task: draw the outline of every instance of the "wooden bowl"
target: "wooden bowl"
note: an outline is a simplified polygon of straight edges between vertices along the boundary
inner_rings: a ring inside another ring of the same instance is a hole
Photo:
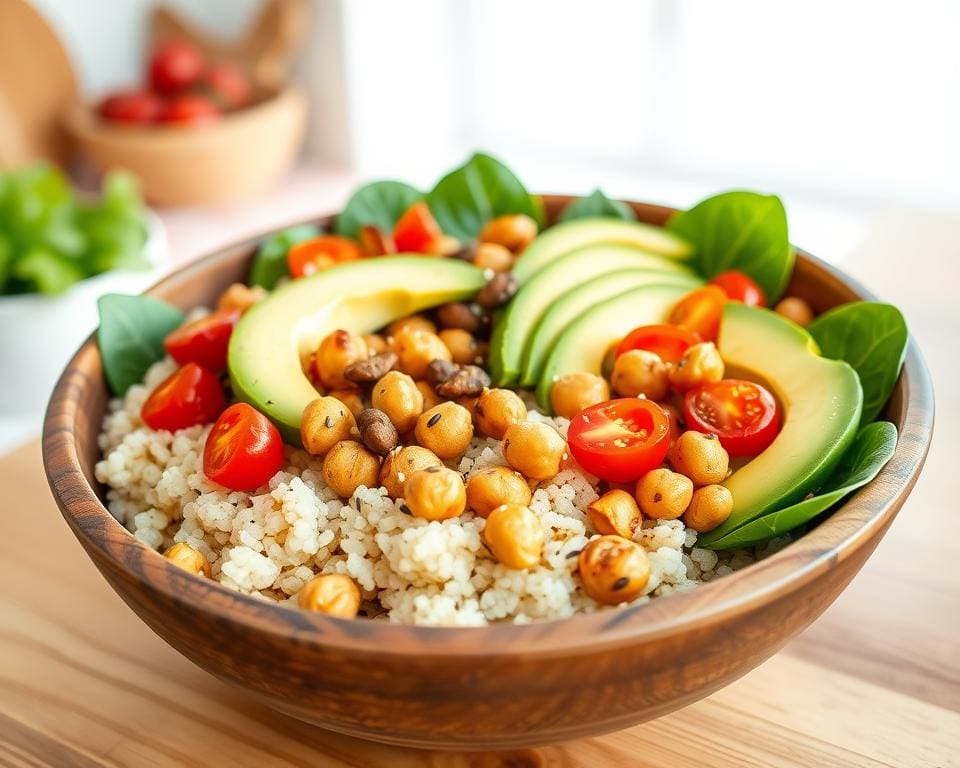
[[[112,123],[100,119],[89,105],[79,103],[67,110],[65,120],[68,132],[100,171],[121,166],[139,176],[146,198],[157,205],[197,205],[219,204],[251,196],[266,189],[280,177],[300,150],[306,120],[306,99],[300,88],[289,86],[268,96],[252,106],[223,115],[217,122],[194,126],[134,126]]]
[[[901,431],[895,455],[878,476],[811,532],[767,559],[696,589],[623,610],[606,610],[550,622],[470,628],[411,627],[370,620],[344,620],[278,607],[185,573],[136,540],[106,510],[92,470],[100,455],[96,440],[108,400],[97,347],[91,339],[69,363],[53,395],[44,427],[43,454],[50,486],[64,516],[92,560],[119,595],[163,639],[202,668],[278,710],[321,727],[364,738],[406,746],[471,749],[529,746],[599,734],[654,718],[704,697],[758,665],[819,616],[847,585],[876,546],[914,486],[933,432],[933,398],[930,377],[913,342],[886,414]],[[255,239],[225,249],[171,275],[149,292],[182,308],[212,304],[226,285],[245,278]],[[801,252],[790,291],[808,299],[818,311],[846,301],[870,296],[859,284]],[[671,211],[659,206],[634,205],[643,220],[661,224]],[[548,197],[548,210],[554,215],[569,198]]]

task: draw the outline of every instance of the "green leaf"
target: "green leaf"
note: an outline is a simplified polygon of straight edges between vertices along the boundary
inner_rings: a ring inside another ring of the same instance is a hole
[[[824,356],[847,361],[856,371],[859,377],[864,396],[861,424],[869,423],[877,417],[888,400],[899,375],[905,357],[908,338],[908,330],[903,316],[895,306],[878,302],[852,302],[832,309],[817,318],[808,328]]]
[[[563,210],[558,219],[558,223],[572,219],[591,217],[603,217],[630,220],[636,220],[637,216],[632,208],[619,200],[613,200],[609,198],[598,188],[589,195],[573,201]]]
[[[5,294],[5,287],[11,273],[14,256],[12,245],[9,239],[3,235],[2,231],[0,231],[0,295]]]
[[[775,196],[746,191],[731,191],[705,199],[689,210],[674,215],[667,223],[667,229],[689,241],[696,249],[693,264],[706,279],[731,269],[744,272],[760,285],[769,304],[773,304],[782,294],[792,273],[795,256],[789,241],[786,214],[781,200]]]
[[[340,235],[357,239],[362,226],[373,225],[384,233],[391,233],[397,221],[407,209],[424,196],[420,191],[408,184],[399,181],[385,180],[370,183],[360,188],[352,195],[343,211],[336,219],[335,230]]]
[[[491,156],[477,152],[465,164],[444,176],[426,196],[427,203],[443,232],[466,243],[474,240],[489,220],[505,214],[527,214],[542,224],[542,208],[509,168]]]
[[[819,494],[778,511],[770,513],[745,524],[715,541],[698,542],[698,546],[713,549],[739,548],[758,544],[787,533],[809,522],[833,506],[850,493],[873,480],[893,455],[897,442],[897,431],[895,426],[888,422],[873,422],[862,428]]]
[[[142,295],[107,294],[98,300],[100,322],[97,335],[105,376],[112,392],[118,396],[124,395],[130,386],[141,382],[150,366],[163,358],[165,354],[163,343],[166,336],[184,322],[184,315],[177,309],[153,297]]]
[[[306,224],[292,227],[281,231],[269,237],[262,242],[254,258],[251,268],[249,281],[251,285],[259,285],[269,290],[273,289],[281,278],[290,275],[287,260],[287,253],[292,246],[303,241],[318,236],[321,231],[318,226]]]
[[[40,293],[50,295],[64,293],[71,285],[85,278],[83,270],[73,262],[49,250],[37,247],[32,249],[14,264],[13,275]]]

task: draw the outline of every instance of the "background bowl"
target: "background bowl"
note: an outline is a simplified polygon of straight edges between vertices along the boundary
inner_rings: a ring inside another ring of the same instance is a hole
[[[204,669],[284,713],[339,732],[399,745],[483,749],[536,745],[616,730],[669,712],[717,690],[762,662],[823,612],[851,580],[878,543],[917,480],[932,435],[933,402],[930,378],[913,343],[886,414],[901,431],[896,453],[879,475],[813,531],[761,562],[690,591],[624,610],[606,610],[553,622],[473,628],[408,627],[367,620],[342,620],[267,604],[183,572],[133,538],[106,510],[92,472],[99,455],[96,438],[108,401],[96,345],[89,341],[69,364],[50,401],[42,449],[49,482],[62,513],[92,560],[114,589],[157,634]],[[212,304],[227,284],[245,278],[256,240],[225,249],[166,278],[149,292],[182,308]],[[790,291],[809,300],[817,311],[870,294],[850,279],[801,252]],[[671,211],[665,207],[634,204],[641,219],[661,225]],[[547,209],[553,216],[570,198],[546,197]]]

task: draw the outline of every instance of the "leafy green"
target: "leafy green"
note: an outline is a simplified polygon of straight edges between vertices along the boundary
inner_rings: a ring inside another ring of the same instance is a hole
[[[791,531],[809,522],[830,508],[850,493],[873,480],[893,455],[897,442],[897,431],[895,426],[888,422],[874,422],[862,427],[849,448],[819,494],[780,510],[765,515],[745,524],[715,541],[709,540],[709,533],[698,546],[713,549],[730,549],[758,544]]]
[[[573,201],[564,209],[558,218],[558,223],[572,219],[590,217],[604,217],[628,220],[636,220],[637,216],[633,209],[621,201],[608,198],[598,187],[589,195]]]
[[[337,217],[335,229],[338,234],[348,237],[357,238],[362,227],[370,224],[385,233],[390,233],[397,221],[408,208],[423,197],[422,193],[411,185],[398,181],[384,180],[370,183],[360,188],[352,195],[342,213]]]
[[[782,295],[793,270],[795,255],[789,241],[785,209],[779,197],[747,191],[730,191],[705,199],[689,210],[674,215],[667,223],[667,229],[691,242],[696,247],[693,264],[707,279],[730,269],[742,270],[760,285],[768,302],[772,304]]]
[[[889,398],[900,372],[904,360],[908,338],[908,331],[904,318],[897,308],[886,303],[861,301],[842,305],[826,312],[811,323],[808,329],[818,344],[824,356],[847,361],[856,371],[859,377],[864,396],[861,424],[869,423],[877,417]]]
[[[13,266],[13,276],[19,280],[36,286],[42,294],[58,294],[84,278],[83,272],[77,264],[53,251],[42,247],[35,247],[21,257]]]
[[[287,261],[287,253],[291,247],[303,241],[319,235],[321,231],[316,225],[305,224],[292,227],[281,231],[265,239],[260,245],[252,263],[249,280],[252,285],[258,285],[268,290],[272,290],[280,278],[289,275],[289,269]]]
[[[163,343],[165,336],[184,322],[184,316],[180,311],[160,300],[144,295],[106,294],[98,300],[100,323],[97,333],[97,338],[106,379],[114,394],[122,396],[130,386],[141,381],[150,366],[165,356]]]

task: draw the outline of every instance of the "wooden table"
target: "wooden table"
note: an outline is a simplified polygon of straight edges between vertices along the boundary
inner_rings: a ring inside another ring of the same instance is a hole
[[[712,697],[654,722],[600,738],[508,754],[458,755],[387,748],[320,731],[264,709],[192,666],[141,624],[99,577],[60,518],[47,491],[35,442],[0,460],[1,510],[5,531],[0,548],[0,765],[121,765],[470,766],[605,765],[642,766],[960,766],[960,584],[956,455],[960,455],[960,405],[955,394],[960,383],[956,333],[960,332],[960,307],[953,301],[960,277],[960,221],[904,215],[884,219],[846,267],[904,310],[932,369],[939,396],[937,434],[924,475],[883,543],[856,580],[817,623],[760,668]]]

